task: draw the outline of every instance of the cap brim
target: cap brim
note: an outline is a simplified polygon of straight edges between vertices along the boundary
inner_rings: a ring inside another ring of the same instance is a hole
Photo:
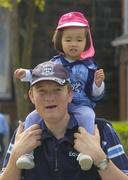
[[[65,79],[61,79],[56,77],[42,77],[34,81],[29,85],[32,86],[41,81],[53,81],[59,84],[59,85],[63,85],[61,86],[65,85],[66,81]]]
[[[66,23],[59,26],[56,28],[58,29],[66,27],[88,27],[88,24],[81,23],[79,22],[69,22],[71,23]]]

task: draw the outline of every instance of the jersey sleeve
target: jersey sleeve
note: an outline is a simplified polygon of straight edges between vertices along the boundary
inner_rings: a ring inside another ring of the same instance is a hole
[[[10,156],[10,155],[12,151],[15,139],[15,134],[16,136],[17,129],[16,129],[12,137],[9,145],[4,159],[2,169],[0,173],[0,176],[2,174],[8,163]]]
[[[105,85],[104,83],[104,88],[102,89],[102,93],[99,94],[99,91],[97,96],[94,96],[94,93],[95,95],[94,91],[96,88],[94,90],[93,84],[94,86],[94,79],[95,73],[98,68],[98,66],[94,59],[92,58],[87,59],[89,60],[83,61],[83,63],[88,69],[88,75],[87,82],[85,87],[85,91],[88,97],[95,103],[97,103],[101,101],[101,99],[102,101],[105,95]]]
[[[25,75],[22,79],[21,77],[21,81],[26,82],[31,82],[32,80],[32,70],[28,69],[25,69]]]
[[[24,127],[25,129],[28,128],[34,124],[39,124],[39,126],[42,122],[42,119],[39,115],[35,109],[34,111],[33,111],[29,114],[28,115],[25,120],[24,123]],[[0,173],[1,175],[2,173],[6,167],[8,163],[10,156],[10,155],[12,151],[15,139],[15,134],[16,136],[17,129],[16,129],[12,137],[6,153],[3,163],[2,170]]]
[[[122,145],[118,136],[116,132],[113,128],[111,124],[105,120],[103,119],[97,119],[96,121],[98,125],[99,130],[101,139],[101,146],[104,151],[107,155],[113,162],[117,167],[125,173],[128,174],[128,158],[124,151],[123,145]]]

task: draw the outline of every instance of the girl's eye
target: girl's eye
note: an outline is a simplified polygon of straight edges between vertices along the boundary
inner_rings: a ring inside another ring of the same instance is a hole
[[[66,42],[70,42],[72,40],[67,39]]]
[[[82,42],[82,39],[78,39],[79,42]]]

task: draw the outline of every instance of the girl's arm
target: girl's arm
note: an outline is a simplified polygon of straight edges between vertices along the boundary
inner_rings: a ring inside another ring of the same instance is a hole
[[[19,68],[20,69],[16,69],[14,73],[14,76],[18,79],[19,79],[24,82],[31,82],[32,77],[32,73],[31,70],[27,69]]]

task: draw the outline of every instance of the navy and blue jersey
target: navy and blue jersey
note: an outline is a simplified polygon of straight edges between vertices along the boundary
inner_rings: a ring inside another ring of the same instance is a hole
[[[52,58],[51,61],[54,61],[55,63],[59,63],[63,65],[64,68],[68,71],[69,75],[69,81],[72,86],[73,92],[73,98],[72,102],[73,104],[78,105],[89,106],[90,108],[94,108],[97,102],[99,102],[104,96],[104,91],[100,96],[96,97],[93,97],[92,94],[92,83],[93,85],[95,71],[99,68],[98,67],[93,58],[89,58],[84,60],[80,60],[72,62],[68,62],[64,57],[63,55],[57,55]]]
[[[73,134],[78,131],[78,125],[76,120],[72,114],[64,137],[58,140],[48,129],[42,119],[40,119],[40,124],[43,130],[42,140],[42,144],[34,150],[34,154],[35,168],[28,170],[22,170],[21,175],[22,173],[22,179],[27,180],[49,180],[53,179],[58,180],[94,180],[99,180],[101,179],[94,165],[89,171],[83,171],[80,167],[78,161],[76,160],[78,153],[73,147],[74,138]],[[96,118],[96,122],[100,133],[101,139],[101,146],[104,151],[108,157],[112,160],[117,167],[125,173],[128,173],[128,159],[124,152],[124,150],[116,133],[113,129],[110,123],[103,119]],[[3,168],[5,168],[7,164],[12,150],[15,137],[15,132],[10,144],[4,161]]]

